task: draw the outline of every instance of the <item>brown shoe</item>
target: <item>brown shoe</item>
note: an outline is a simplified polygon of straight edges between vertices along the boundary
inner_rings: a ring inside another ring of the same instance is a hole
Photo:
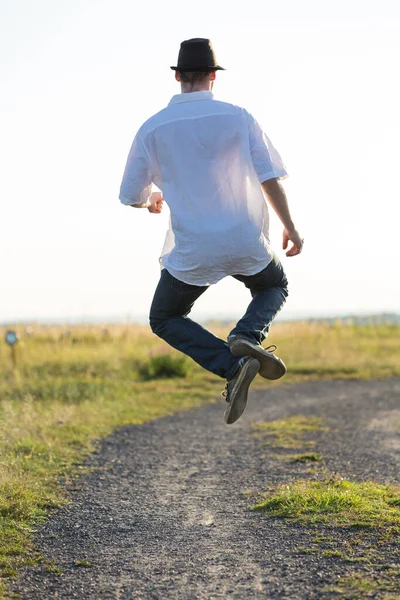
[[[246,357],[232,379],[227,382],[225,389],[222,393],[228,403],[224,416],[224,419],[227,424],[231,424],[238,420],[243,413],[246,407],[249,387],[259,370],[260,364],[258,360],[250,357]]]
[[[254,343],[244,338],[234,336],[228,339],[228,342],[231,353],[235,356],[250,356],[257,359],[260,364],[259,375],[267,379],[272,380],[278,379],[284,375],[287,371],[286,367],[283,361],[272,353],[278,348],[274,345],[272,345],[265,349],[259,344]]]

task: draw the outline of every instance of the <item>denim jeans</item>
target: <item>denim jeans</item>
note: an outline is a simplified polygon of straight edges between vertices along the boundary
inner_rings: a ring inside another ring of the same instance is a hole
[[[167,270],[163,268],[150,310],[150,325],[153,332],[174,348],[186,354],[204,368],[223,378],[231,379],[239,365],[239,358],[232,355],[227,342],[217,337],[197,323],[187,317],[196,301],[209,287],[189,285],[173,277]],[[286,277],[279,259],[275,255],[267,267],[257,274],[248,276],[234,274],[234,278],[244,283],[251,293],[252,299],[245,314],[229,334],[246,338],[254,343],[260,343],[266,338],[272,321],[283,305],[288,294]]]

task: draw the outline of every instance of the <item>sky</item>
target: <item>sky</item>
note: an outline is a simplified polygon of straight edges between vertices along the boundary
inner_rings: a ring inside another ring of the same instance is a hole
[[[168,208],[160,216],[122,206],[118,200],[120,182],[132,139],[143,122],[166,105],[180,89],[169,66],[176,64],[180,41],[193,37],[210,37],[220,63],[227,71],[218,73],[214,90],[216,98],[246,107],[258,120],[284,159],[290,176],[284,184],[297,227],[306,239],[302,255],[288,259],[281,248],[282,225],[271,214],[271,241],[287,272],[291,293],[281,316],[293,317],[400,311],[399,243],[400,191],[398,172],[400,127],[400,89],[398,70],[400,55],[400,5],[398,1],[332,0],[284,0],[280,2],[249,0],[245,3],[203,0],[198,12],[182,0],[135,2],[128,0],[0,0],[0,166],[0,263],[0,322],[27,319],[82,319],[114,316],[132,320],[145,318],[159,277],[159,257],[168,223]],[[229,318],[242,315],[250,298],[241,283],[228,278],[209,289],[196,304],[193,316]]]

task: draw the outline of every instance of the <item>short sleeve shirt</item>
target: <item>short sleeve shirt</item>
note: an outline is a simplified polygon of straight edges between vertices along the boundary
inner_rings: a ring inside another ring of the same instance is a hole
[[[267,266],[272,258],[269,240],[269,219],[267,205],[260,183],[269,179],[286,177],[287,172],[280,156],[255,119],[243,108],[216,100],[211,92],[203,91],[175,95],[168,106],[145,122],[136,135],[128,157],[119,197],[123,204],[130,205],[146,202],[150,194],[152,182],[159,187],[170,210],[171,218],[160,260],[162,266],[178,279],[189,284],[203,286],[215,283],[229,275],[253,275]]]

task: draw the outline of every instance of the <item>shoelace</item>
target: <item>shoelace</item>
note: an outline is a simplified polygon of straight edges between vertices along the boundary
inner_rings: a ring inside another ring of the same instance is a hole
[[[224,389],[221,393],[221,396],[225,398],[228,403],[229,401],[228,397],[229,391],[229,383],[227,382]]]
[[[271,353],[275,352],[277,350],[277,346],[274,344],[271,345],[265,348],[265,350]]]

